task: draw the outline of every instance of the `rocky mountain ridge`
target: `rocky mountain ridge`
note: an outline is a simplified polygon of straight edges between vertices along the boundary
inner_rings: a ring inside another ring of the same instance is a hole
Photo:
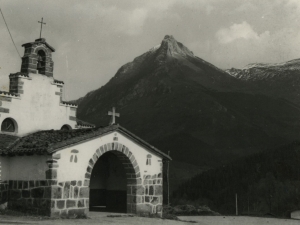
[[[165,152],[171,149],[171,154],[174,160],[201,166],[217,166],[237,158],[287,143],[297,138],[300,131],[300,111],[294,103],[268,93],[255,92],[252,86],[248,82],[218,68],[193,54],[190,50],[171,36],[167,34],[160,44],[121,67],[113,78],[104,86],[89,93],[80,100],[77,113],[78,118],[99,125],[107,125],[109,121],[107,112],[113,105],[122,116],[118,119],[118,123]]]
[[[247,88],[246,89],[253,93],[257,93],[271,96],[275,96],[286,100],[296,104],[300,106],[300,59],[296,59],[287,62],[272,64],[248,64],[245,68],[241,69],[232,68],[225,71],[230,75],[242,81]]]

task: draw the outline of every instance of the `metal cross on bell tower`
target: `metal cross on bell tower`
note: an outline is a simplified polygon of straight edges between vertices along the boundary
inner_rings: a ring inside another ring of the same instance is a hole
[[[112,109],[112,113],[110,110],[108,113],[108,115],[112,116],[111,120],[109,125],[112,125],[116,123],[115,117],[120,117],[120,113],[116,113],[115,107],[113,107]]]
[[[41,24],[40,37],[41,39],[42,27],[43,24],[46,25],[46,23],[43,23],[43,22],[43,17],[41,21],[38,21],[38,23],[42,23]]]

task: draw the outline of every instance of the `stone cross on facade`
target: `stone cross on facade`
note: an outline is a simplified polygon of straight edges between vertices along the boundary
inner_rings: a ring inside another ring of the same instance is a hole
[[[115,117],[120,117],[120,113],[116,113],[115,108],[114,106],[112,109],[112,113],[110,110],[108,113],[108,115],[112,116],[110,124],[111,125],[115,124],[116,120],[115,122]]]
[[[39,20],[38,23],[42,23],[41,24],[40,37],[41,39],[42,27],[43,24],[46,25],[46,23],[43,23],[43,18],[42,18],[41,22]]]

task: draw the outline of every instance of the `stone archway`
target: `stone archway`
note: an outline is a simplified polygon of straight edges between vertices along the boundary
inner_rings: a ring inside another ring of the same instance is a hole
[[[136,213],[137,203],[142,203],[144,196],[144,187],[141,185],[142,181],[140,174],[140,170],[136,160],[134,156],[130,150],[126,146],[121,144],[117,142],[113,142],[104,145],[97,149],[93,156],[89,161],[89,164],[86,171],[85,178],[90,182],[92,172],[94,167],[101,156],[108,152],[114,154],[118,159],[122,165],[126,175],[126,199],[126,205],[127,203],[126,212],[129,213]]]
[[[118,154],[123,154],[117,151],[113,150],[107,152],[100,156],[95,165],[92,171],[91,176],[89,188],[90,188],[89,207],[89,211],[97,211],[112,212],[127,213],[127,182],[125,170],[123,165],[119,159]]]

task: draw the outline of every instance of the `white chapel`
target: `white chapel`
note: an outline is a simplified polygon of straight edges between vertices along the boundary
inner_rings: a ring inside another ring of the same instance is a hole
[[[77,105],[63,101],[62,97],[64,82],[54,79],[52,55],[56,50],[48,44],[44,38],[40,38],[32,42],[22,45],[25,49],[20,72],[9,74],[10,81],[9,92],[0,91],[0,123],[1,127],[0,136],[0,205],[15,210],[54,217],[75,217],[88,215],[89,211],[127,212],[133,214],[153,214],[162,215],[163,195],[163,164],[171,159],[168,155],[157,149],[119,125],[113,120],[112,124],[106,127],[98,127],[77,119],[76,114]],[[116,114],[114,109],[112,113],[113,119]]]

